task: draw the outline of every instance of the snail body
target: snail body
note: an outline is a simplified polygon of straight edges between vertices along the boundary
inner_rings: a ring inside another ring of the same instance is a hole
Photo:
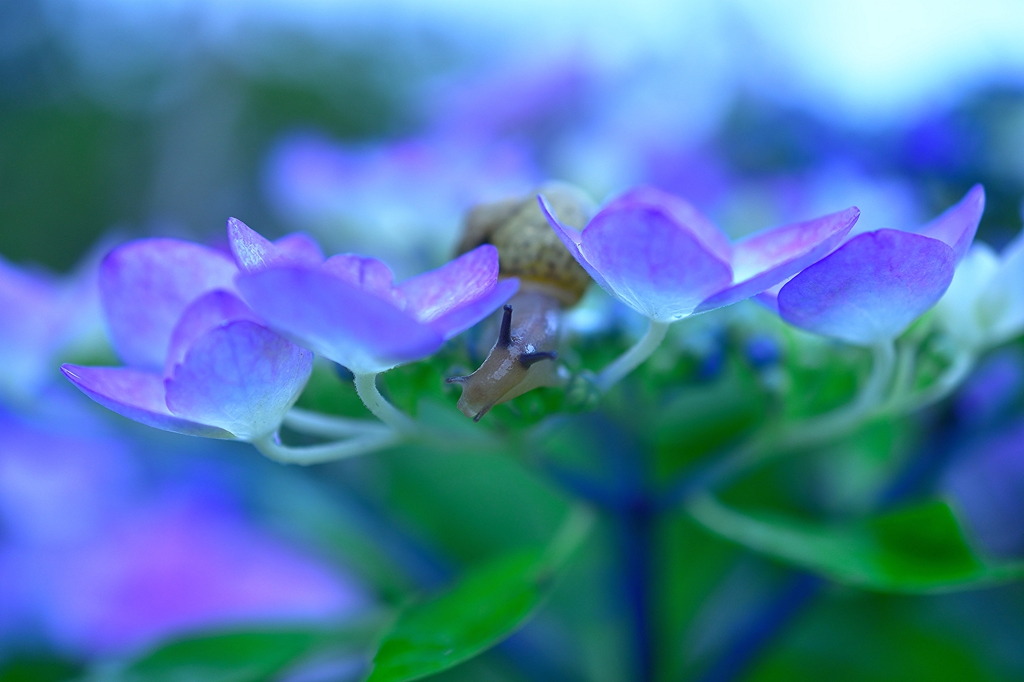
[[[458,250],[461,254],[487,242],[499,248],[500,276],[520,278],[520,290],[504,308],[496,342],[480,367],[470,375],[449,378],[447,382],[460,384],[464,388],[457,407],[466,415],[477,421],[493,407],[538,387],[557,385],[562,381],[554,362],[560,335],[562,310],[578,302],[591,280],[547,223],[533,193],[527,197],[477,206],[469,212]],[[592,213],[592,206],[585,195],[569,185],[553,184],[539,189],[562,222],[581,229]]]

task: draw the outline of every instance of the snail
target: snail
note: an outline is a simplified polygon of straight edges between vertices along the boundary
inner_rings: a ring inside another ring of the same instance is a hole
[[[488,242],[496,246],[499,252],[500,276],[520,278],[520,289],[504,308],[495,344],[481,366],[470,375],[450,377],[446,381],[463,386],[457,408],[476,422],[493,407],[538,387],[562,384],[555,362],[560,331],[562,310],[577,303],[592,279],[563,245],[542,214],[536,196],[542,194],[562,222],[581,230],[593,213],[592,202],[579,190],[566,184],[549,184],[525,197],[478,205],[468,212],[457,251],[459,255]]]

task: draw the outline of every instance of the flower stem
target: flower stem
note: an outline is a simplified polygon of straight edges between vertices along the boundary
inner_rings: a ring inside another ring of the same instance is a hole
[[[352,419],[319,413],[299,408],[293,408],[285,415],[283,423],[291,429],[295,431],[327,438],[341,438],[379,432],[387,428],[383,425],[371,421],[359,419]]]
[[[410,418],[384,399],[376,385],[376,373],[355,373],[354,378],[355,387],[358,395],[368,409],[385,424],[400,433],[406,434],[414,431],[414,423]]]
[[[638,342],[601,371],[596,380],[596,384],[602,392],[606,392],[645,361],[660,345],[666,336],[670,323],[650,320],[648,330]]]
[[[718,486],[741,473],[774,457],[797,449],[811,447],[848,434],[867,419],[884,409],[887,390],[892,383],[896,362],[895,346],[891,340],[873,347],[873,363],[871,373],[858,395],[850,402],[830,412],[793,423],[779,430],[760,432],[726,457],[714,464],[702,477],[702,484],[698,489],[710,489]]]
[[[887,391],[891,385],[896,365],[895,346],[892,339],[873,345],[873,362],[871,373],[860,392],[853,401],[828,413],[793,424],[785,430],[778,443],[780,447],[789,448],[811,446],[849,433],[881,407],[885,400]]]
[[[273,460],[287,464],[308,465],[340,460],[372,452],[396,443],[398,439],[398,434],[390,430],[374,434],[370,434],[338,442],[299,447],[291,447],[280,444],[275,433],[252,442],[254,446],[263,454]]]

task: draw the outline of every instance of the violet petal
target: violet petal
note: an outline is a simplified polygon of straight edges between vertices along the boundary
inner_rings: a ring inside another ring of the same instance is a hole
[[[579,247],[582,236],[579,230],[562,224],[555,216],[552,209],[542,195],[538,195],[538,200],[542,212],[550,225],[565,246],[577,261],[588,273],[597,284],[607,291],[611,291],[611,287],[605,280],[601,273],[588,262],[580,252]]]
[[[189,349],[183,362],[175,367],[173,376],[165,380],[167,405],[173,414],[198,422],[219,426],[242,440],[250,441],[273,432],[278,428],[285,413],[294,403],[311,374],[313,355],[310,351],[299,347],[263,326],[248,320],[238,320],[221,327],[215,328],[200,337]]]
[[[846,210],[814,219],[767,230],[751,236],[734,245],[733,258],[734,277],[738,283],[712,296],[699,305],[694,312],[703,312],[741,301],[775,286],[823,257],[837,247],[855,224],[860,214],[858,208],[852,207]]]
[[[163,379],[159,374],[126,367],[88,367],[65,364],[60,368],[67,378],[94,401],[107,408],[130,419],[155,428],[178,433],[214,438],[233,438],[232,434],[220,428],[174,416],[167,407]]]
[[[662,321],[678,320],[691,313],[700,302],[730,284],[732,280],[732,269],[710,251],[691,233],[683,228],[664,210],[655,206],[640,204],[623,204],[618,208],[602,210],[585,228],[581,236],[580,252],[591,266],[602,273],[610,293],[651,319]]]
[[[298,233],[285,236],[276,242],[271,242],[235,218],[229,218],[227,222],[227,234],[232,253],[239,268],[245,272],[254,272],[270,267],[289,265],[300,265],[315,267],[324,261],[323,253],[314,240],[306,235]]]
[[[234,262],[225,254],[197,244],[171,239],[147,239],[129,243],[110,251],[100,266],[100,290],[112,342],[118,353],[127,364],[158,370],[163,368],[173,329],[185,308],[202,294],[215,289],[234,290],[233,280],[238,271]]]
[[[615,210],[639,204],[661,208],[688,231],[695,235],[700,243],[720,260],[730,263],[733,255],[733,247],[728,237],[706,216],[690,203],[679,197],[650,186],[641,186],[628,191],[608,203],[603,210]]]
[[[433,270],[404,281],[398,288],[406,301],[405,311],[421,322],[429,323],[462,307],[472,304],[491,293],[495,286],[499,269],[498,249],[491,244],[484,244]],[[481,316],[486,316],[490,311],[485,311]]]
[[[404,297],[393,285],[394,275],[388,266],[379,260],[354,254],[338,254],[331,257],[323,264],[321,269],[364,291],[391,302],[399,308],[404,308]]]
[[[429,325],[446,339],[450,339],[476,324],[489,315],[500,306],[507,302],[519,289],[519,280],[515,278],[508,278],[498,281],[490,291],[468,304],[450,311],[431,321]]]
[[[916,233],[943,241],[954,250],[958,262],[964,257],[974,238],[984,210],[986,200],[984,188],[979,184],[971,188],[959,202],[951,207],[920,229]]]
[[[279,268],[238,277],[238,286],[249,305],[276,329],[297,342],[356,372],[380,372],[402,363],[423,358],[437,350],[445,339],[437,332],[371,293],[362,290],[327,272],[297,268]]]
[[[897,337],[915,320],[938,301],[951,282],[955,266],[955,254],[950,247],[937,239],[895,230],[881,230],[856,236],[827,257],[805,269],[782,288],[778,300],[780,315],[794,325],[856,344],[867,345]]]
[[[261,322],[260,318],[240,299],[233,294],[222,290],[215,290],[204,295],[192,302],[184,312],[172,332],[170,344],[164,368],[164,376],[170,376],[175,366],[183,361],[190,346],[200,337],[212,329],[235,320],[250,320],[256,322]]]

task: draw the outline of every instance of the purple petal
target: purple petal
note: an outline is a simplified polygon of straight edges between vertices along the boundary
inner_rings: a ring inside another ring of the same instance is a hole
[[[274,243],[269,241],[237,219],[229,218],[227,222],[227,231],[231,250],[240,269],[246,272],[254,272],[270,267],[290,265],[300,265],[315,267],[324,261],[324,256],[316,242],[306,235],[298,233],[286,236]]]
[[[167,407],[163,378],[156,373],[121,367],[87,367],[65,364],[60,368],[68,379],[93,400],[107,408],[130,419],[155,428],[178,433],[215,438],[233,438],[232,434],[217,427],[174,416]]]
[[[173,376],[165,381],[167,405],[174,414],[194,421],[219,426],[241,440],[250,441],[273,432],[279,427],[284,414],[295,402],[311,374],[313,354],[260,325],[248,320],[238,320],[207,332],[192,345],[183,362],[175,367]]]
[[[450,339],[476,324],[510,299],[519,290],[519,280],[514,278],[499,280],[490,292],[478,298],[473,302],[451,311],[435,319],[428,324],[446,339]]]
[[[326,272],[294,268],[281,268],[242,276],[238,280],[238,285],[247,303],[277,330],[316,352],[357,372],[380,372],[402,363],[420,359],[436,351],[445,339],[437,332],[374,295],[358,288]]]
[[[703,312],[734,303],[760,293],[777,285],[823,257],[837,247],[856,222],[860,214],[856,207],[815,219],[767,230],[742,240],[734,246],[733,259],[734,276],[738,283],[714,295],[698,306],[695,312]]]
[[[617,210],[638,204],[662,209],[687,230],[693,233],[705,248],[722,261],[730,262],[732,257],[732,246],[727,236],[708,218],[691,204],[680,197],[649,186],[643,186],[629,190],[607,204],[603,210],[613,209]]]
[[[700,302],[731,283],[732,273],[730,266],[715,256],[691,233],[680,226],[670,214],[658,207],[639,204],[621,204],[616,208],[605,208],[589,223],[582,233],[580,252],[593,268],[602,274],[610,293],[648,317],[660,321],[678,320],[691,313]]]
[[[179,318],[189,304],[204,293],[215,289],[234,290],[233,280],[238,271],[234,262],[225,254],[197,244],[170,239],[149,239],[132,242],[114,249],[100,265],[100,289],[112,342],[119,354],[127,364],[154,369],[162,369],[169,347],[171,334]]]
[[[955,252],[940,240],[895,230],[879,230],[858,235],[827,257],[804,270],[783,287],[778,298],[779,311],[783,318],[795,325],[821,334],[864,345],[895,338],[939,300],[951,282],[955,267]]]
[[[979,184],[971,188],[959,202],[917,231],[919,234],[940,240],[953,248],[958,263],[963,257],[972,243],[985,207],[985,189]]]
[[[583,257],[579,250],[579,246],[582,236],[579,230],[563,225],[554,215],[553,211],[543,196],[538,194],[538,200],[541,210],[548,222],[564,245],[597,284],[607,291],[611,291],[611,288],[600,273]]]
[[[383,262],[373,258],[360,256],[355,254],[337,254],[324,262],[321,269],[360,289],[386,300],[393,302],[401,308],[403,299],[402,295],[394,288],[393,282],[394,276],[389,267]]]
[[[405,281],[398,288],[406,300],[405,311],[421,322],[429,323],[462,307],[471,305],[494,291],[499,269],[498,249],[491,244],[484,244],[462,255],[439,268],[422,274]]]
[[[261,322],[258,316],[237,296],[222,290],[215,290],[196,299],[184,312],[173,330],[164,369],[165,376],[170,376],[175,366],[183,360],[189,348],[197,339],[213,329],[235,320],[250,320],[256,322]]]

